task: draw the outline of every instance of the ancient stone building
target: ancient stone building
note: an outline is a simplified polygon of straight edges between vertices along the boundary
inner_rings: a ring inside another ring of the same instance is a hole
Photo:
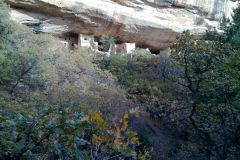
[[[63,45],[65,46],[72,50],[74,49],[75,45],[79,45],[78,44],[79,35],[75,33],[66,33],[60,36],[61,42],[61,43],[65,44]]]
[[[131,53],[131,51],[135,50],[135,46],[136,48],[135,43],[120,43],[122,44],[117,44],[116,47],[116,53],[122,53],[127,54]]]
[[[136,49],[136,44],[134,43],[126,43],[127,54],[130,53]]]
[[[100,40],[93,37],[95,36],[91,35],[80,34],[69,32],[71,33],[66,33],[60,36],[61,42],[64,46],[70,48],[68,49],[72,50],[77,46],[86,47],[96,51],[97,49],[100,51],[110,54],[122,54],[120,53],[126,54],[131,53],[131,51],[135,50],[135,43],[126,43],[116,44],[106,43],[106,44],[99,41]]]
[[[97,47],[93,47],[97,45],[95,41],[94,43],[94,36],[90,35],[79,34],[75,33],[66,33],[60,36],[61,42],[64,46],[68,47],[71,51],[72,50],[78,45],[82,47],[89,47],[87,48],[91,47],[93,49]]]
[[[79,36],[78,45],[80,45],[82,47],[92,47],[92,46],[94,42],[94,36],[92,35],[88,35],[80,34]]]

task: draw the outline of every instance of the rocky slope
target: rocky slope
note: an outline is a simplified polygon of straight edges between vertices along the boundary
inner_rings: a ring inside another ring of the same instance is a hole
[[[72,32],[89,34],[93,34],[97,36],[104,34],[114,36],[118,41],[131,42],[135,42],[140,47],[147,47],[153,50],[163,50],[167,48],[171,42],[175,40],[177,35],[188,28],[194,35],[198,36],[202,35],[209,26],[218,26],[218,21],[224,13],[229,18],[233,9],[238,3],[227,0],[4,0],[14,8],[11,13],[13,19],[33,27],[36,31],[43,32],[47,32],[57,34],[61,34],[65,32]]]

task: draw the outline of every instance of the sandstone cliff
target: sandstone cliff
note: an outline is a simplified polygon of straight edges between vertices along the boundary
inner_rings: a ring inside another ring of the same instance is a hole
[[[163,50],[167,48],[171,42],[175,40],[177,35],[188,28],[194,35],[198,36],[202,35],[209,26],[218,26],[218,21],[224,14],[228,17],[230,17],[233,9],[238,3],[227,0],[4,0],[14,8],[11,13],[12,18],[17,21],[28,25],[32,27],[37,31],[42,32],[47,32],[55,34],[61,34],[65,32],[72,32],[90,34],[98,36],[103,34],[115,37],[117,40],[127,42],[135,42],[138,47],[147,47],[153,50]]]

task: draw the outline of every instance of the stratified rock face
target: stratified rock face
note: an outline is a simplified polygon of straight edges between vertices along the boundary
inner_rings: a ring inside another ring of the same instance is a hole
[[[234,3],[228,0],[146,0],[146,1],[154,4],[160,6],[176,7],[180,7],[188,9],[192,9],[196,10],[199,15],[205,15],[207,19],[208,18],[214,20],[216,20],[221,19],[223,15],[227,15],[225,16],[230,17],[232,13],[232,9],[236,6],[236,3]]]
[[[14,8],[11,13],[12,18],[18,22],[26,24],[32,27],[37,31],[57,34],[61,34],[65,32],[72,32],[88,34],[92,34],[97,36],[102,35],[109,35],[115,37],[117,40],[127,42],[135,42],[137,46],[150,48],[152,50],[164,50],[175,40],[178,34],[187,29],[191,30],[191,33],[197,36],[201,36],[209,26],[213,26],[218,27],[218,21],[225,13],[228,18],[230,17],[233,8],[237,6],[237,2],[234,2],[226,0],[4,0]]]

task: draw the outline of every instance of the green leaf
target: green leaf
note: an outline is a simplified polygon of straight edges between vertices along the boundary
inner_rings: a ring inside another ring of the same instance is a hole
[[[18,121],[18,127],[21,128],[26,128],[27,127],[27,123],[25,118],[20,114],[18,114],[17,121],[18,119],[17,123]]]
[[[16,148],[19,150],[23,149],[25,144],[26,139],[25,141],[25,139],[21,139],[19,143],[18,143]]]
[[[56,134],[64,134],[64,133],[63,129],[59,128],[56,128],[55,131]]]
[[[55,154],[59,155],[60,157],[61,153],[62,153],[57,144],[54,144]]]
[[[75,151],[77,158],[78,158],[82,160],[85,160],[84,153],[85,152],[80,151],[75,145],[74,149],[75,147]]]
[[[9,123],[10,125],[14,126],[16,123],[12,120],[10,120]]]

